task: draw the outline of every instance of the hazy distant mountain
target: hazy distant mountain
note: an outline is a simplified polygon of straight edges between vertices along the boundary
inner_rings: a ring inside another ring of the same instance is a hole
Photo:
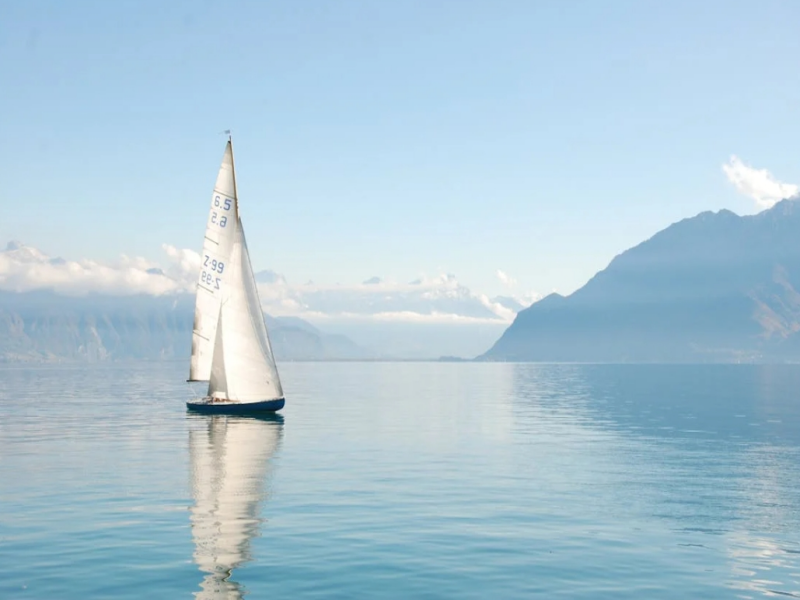
[[[674,224],[612,260],[608,267],[594,276],[586,285],[568,297],[552,294],[519,313],[511,326],[481,359],[494,360],[573,361],[681,361],[800,360],[800,229],[800,202],[786,199],[758,215],[738,216],[730,211],[706,212]]]
[[[377,357],[374,352],[357,344],[345,335],[325,333],[306,321],[297,317],[284,316],[280,317],[265,316],[269,328],[270,336],[276,357],[280,360],[326,360],[369,359]]]
[[[495,303],[516,313],[528,307],[531,303],[524,303],[519,299],[515,297],[501,295],[501,296],[492,297],[491,302]]]
[[[34,361],[81,360],[90,361],[136,359],[187,358],[191,345],[194,297],[187,294],[157,296],[147,295],[114,296],[95,294],[79,297],[61,296],[49,291],[38,291],[19,293],[0,291],[0,361]],[[372,352],[357,345],[345,336],[325,334],[306,321],[295,317],[275,317],[266,316],[275,355],[278,360],[299,360],[372,358]]]
[[[375,276],[356,284],[293,283],[281,274],[268,269],[255,273],[264,312],[275,315],[300,317],[320,327],[324,333],[304,327],[289,328],[286,320],[278,321],[287,330],[275,333],[277,354],[285,357],[346,358],[373,356],[364,347],[374,349],[381,357],[402,358],[435,358],[443,354],[456,354],[463,357],[473,356],[490,345],[520,310],[538,296],[534,292],[517,290],[515,280],[499,270],[497,275],[508,295],[495,299],[467,288],[452,275],[424,276],[408,284]],[[141,257],[122,255],[114,261],[53,258],[46,252],[13,240],[0,253],[0,290],[17,293],[47,290],[60,297],[135,296],[137,301],[112,303],[111,310],[130,305],[133,315],[147,305],[146,296],[170,297],[193,293],[201,266],[200,256],[195,251],[162,244],[160,263]],[[2,342],[3,347],[33,347],[37,356],[52,350],[44,343],[22,342],[16,339]],[[157,347],[167,354],[171,352],[171,339],[163,339]],[[81,352],[92,352],[92,340],[83,340]],[[50,299],[41,306],[47,310],[59,305],[59,301]],[[118,353],[128,351],[120,346]]]

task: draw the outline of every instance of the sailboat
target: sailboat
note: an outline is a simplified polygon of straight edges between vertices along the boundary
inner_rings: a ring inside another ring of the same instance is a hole
[[[212,195],[201,258],[201,268],[196,295],[189,382],[208,382],[207,396],[187,401],[187,409],[201,412],[234,414],[280,410],[286,404],[261,307],[239,210],[232,143],[229,136]]]
[[[194,502],[190,510],[191,531],[194,544],[194,561],[204,576],[196,600],[240,600],[246,595],[240,584],[234,578],[234,570],[252,561],[252,545],[254,538],[260,537],[264,519],[261,513],[269,496],[268,482],[272,467],[271,460],[280,445],[283,433],[283,417],[273,413],[263,413],[259,415],[194,417],[201,420],[190,422],[189,447],[191,474],[191,491]]]

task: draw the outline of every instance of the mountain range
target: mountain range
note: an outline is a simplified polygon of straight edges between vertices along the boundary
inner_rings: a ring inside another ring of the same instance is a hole
[[[92,361],[138,359],[188,359],[193,321],[194,296],[187,294],[156,296],[145,294],[122,296],[95,294],[77,297],[58,295],[51,291],[38,290],[26,292],[0,292],[0,361]],[[275,355],[278,360],[311,360],[369,358],[373,352],[356,344],[344,335],[326,334],[304,320],[294,317],[273,317],[265,314]]]
[[[276,357],[280,360],[403,358],[435,358],[439,353],[463,357],[495,343],[477,360],[506,361],[677,362],[800,361],[800,201],[789,198],[756,215],[739,216],[727,210],[705,212],[672,225],[618,256],[572,295],[552,294],[526,307],[515,296],[488,298],[464,288],[451,276],[399,285],[386,283],[375,276],[355,286],[290,286],[280,274],[263,270],[258,277],[266,309],[288,307],[309,315],[322,315],[327,332],[296,316],[266,316]],[[0,291],[0,360],[102,360],[188,358],[194,298],[189,292],[195,272],[189,251],[170,250],[180,260],[165,270],[130,259],[113,268],[89,261],[78,263],[53,258],[24,245],[12,244],[0,257],[0,282],[5,281],[6,291]]]
[[[200,256],[194,251],[163,244],[161,261],[125,255],[114,261],[65,259],[13,240],[0,253],[0,292],[6,294],[0,302],[7,335],[0,342],[0,356],[44,356],[51,352],[60,357],[90,356],[94,357],[174,355],[183,344],[172,340],[187,335],[191,300],[183,297],[193,295],[200,267]],[[497,271],[507,295],[492,298],[463,286],[452,273],[424,277],[405,283],[373,276],[360,283],[293,283],[276,271],[264,270],[255,273],[263,311],[270,315],[277,355],[287,359],[360,358],[429,359],[448,353],[467,358],[487,349],[500,335],[518,312],[539,297],[536,293],[517,290],[515,280]],[[121,333],[116,319],[133,318],[148,313],[152,327]],[[94,323],[112,323],[99,355],[88,349],[97,346],[89,336]],[[126,335],[133,335],[138,342],[125,346]],[[44,329],[40,319],[47,314],[51,325]],[[13,319],[22,324],[10,334]],[[84,317],[77,326],[75,320],[77,314]]]
[[[514,361],[683,362],[800,361],[800,202],[789,198],[758,214],[741,217],[727,210],[706,212],[671,225],[649,239],[615,257],[607,267],[568,297],[553,293],[520,312],[502,336],[479,360]]]

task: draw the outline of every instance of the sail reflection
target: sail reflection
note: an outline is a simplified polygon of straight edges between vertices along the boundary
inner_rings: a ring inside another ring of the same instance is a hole
[[[233,570],[251,559],[251,539],[259,534],[261,504],[267,495],[265,485],[270,466],[270,460],[279,445],[283,430],[283,418],[279,415],[269,414],[261,417],[213,416],[193,416],[189,437],[193,505],[191,509],[191,528],[195,547],[194,559],[200,570],[206,574],[195,597],[201,600],[238,599],[243,595],[239,584],[231,579]]]

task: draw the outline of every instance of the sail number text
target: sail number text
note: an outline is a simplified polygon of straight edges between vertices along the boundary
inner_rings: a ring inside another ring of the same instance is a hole
[[[226,198],[224,200],[217,194],[214,199],[214,207],[217,208],[221,207],[226,211],[231,208],[231,200]]]
[[[205,284],[214,289],[220,289],[220,283],[221,279],[219,277],[215,277],[213,273],[209,273],[205,271],[201,271],[201,283]]]
[[[206,267],[210,267],[211,271],[214,271],[222,275],[225,266],[224,262],[213,259],[209,255],[204,255],[204,261],[203,265]]]
[[[213,207],[223,209],[221,210],[227,211],[231,209],[232,203],[231,199],[225,198],[215,194],[213,202]],[[219,216],[217,211],[212,211],[211,218],[211,223],[216,224],[223,228],[227,226],[228,216]]]
[[[204,255],[203,266],[209,269],[208,270],[204,269],[201,272],[201,282],[213,289],[220,289],[221,278],[215,275],[224,273],[225,263],[223,262],[212,258],[208,255]]]
[[[214,211],[211,216],[211,224],[217,224],[221,227],[225,227],[228,219],[226,215],[218,218],[218,212]]]

